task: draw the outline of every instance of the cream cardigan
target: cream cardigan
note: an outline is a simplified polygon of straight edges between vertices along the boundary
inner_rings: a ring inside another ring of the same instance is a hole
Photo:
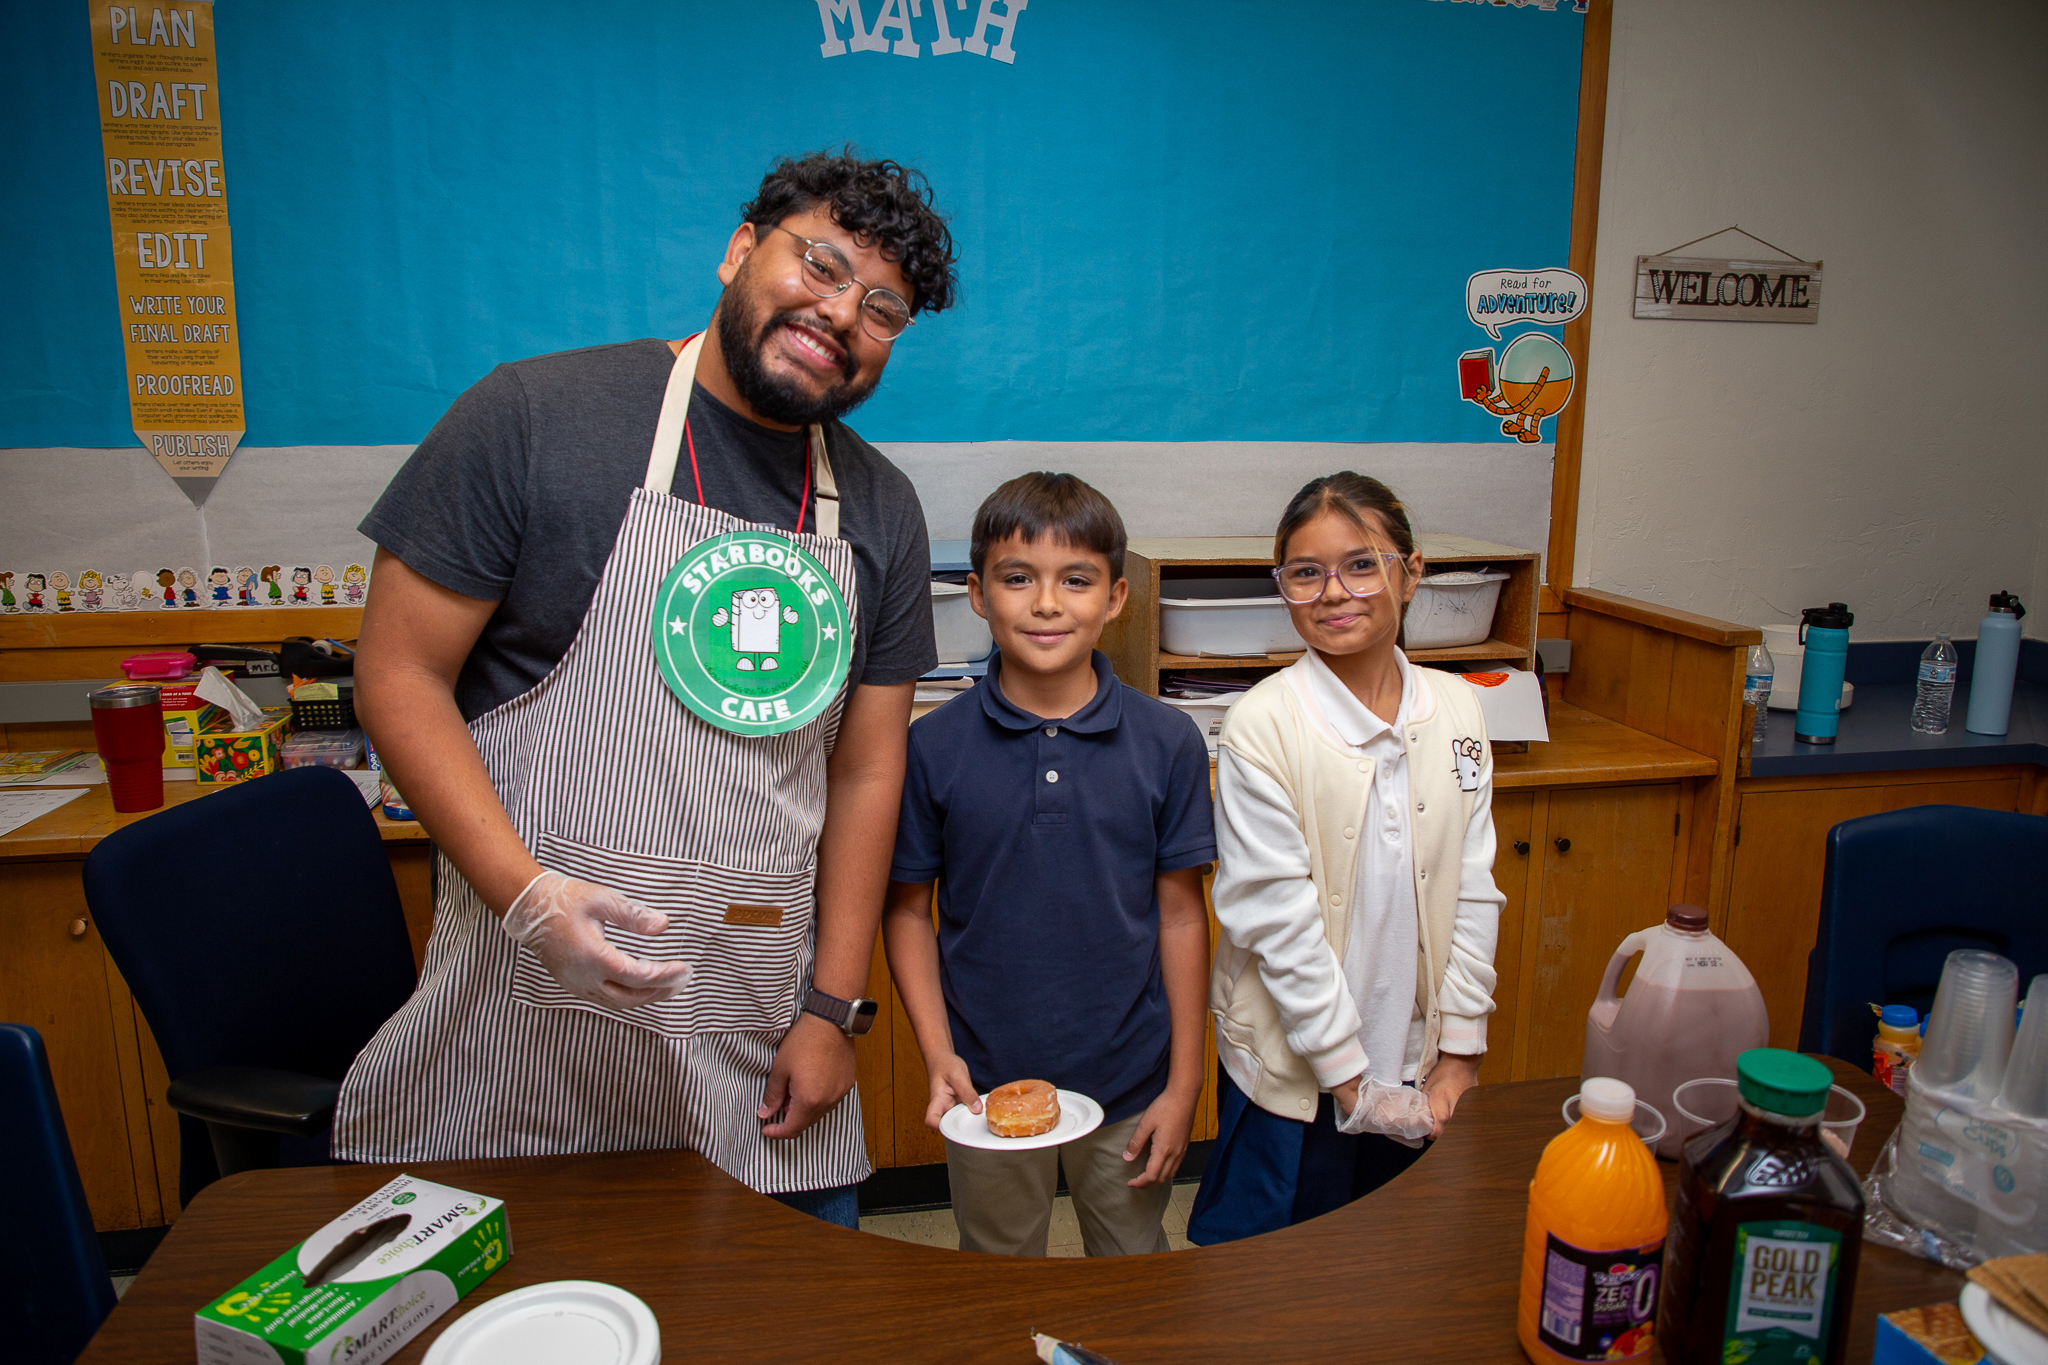
[[[1319,1090],[1357,1074],[1363,1059],[1356,1042],[1357,1018],[1339,979],[1335,1007],[1304,1000],[1306,977],[1323,978],[1343,958],[1353,919],[1347,900],[1355,881],[1359,843],[1374,767],[1372,761],[1344,748],[1317,722],[1283,672],[1260,683],[1227,712],[1220,743],[1234,758],[1278,785],[1298,819],[1321,923],[1275,923],[1268,914],[1275,872],[1247,845],[1233,861],[1225,833],[1213,900],[1227,941],[1212,967],[1211,1000],[1222,1064],[1255,1103],[1276,1115],[1305,1120],[1313,1115]],[[1425,1027],[1419,1075],[1434,1067],[1445,1027],[1438,997],[1449,964],[1461,895],[1496,914],[1502,899],[1491,881],[1491,866],[1467,868],[1467,831],[1476,813],[1492,843],[1485,812],[1476,809],[1491,789],[1483,716],[1469,683],[1434,670],[1415,669],[1422,691],[1406,733],[1410,795],[1417,806],[1410,821],[1419,933],[1416,1000]],[[1494,922],[1488,917],[1483,932],[1483,989],[1490,992]]]

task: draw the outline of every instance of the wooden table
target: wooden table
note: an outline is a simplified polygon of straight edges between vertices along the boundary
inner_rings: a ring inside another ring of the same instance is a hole
[[[1523,1361],[1514,1323],[1528,1182],[1543,1147],[1562,1127],[1558,1108],[1578,1082],[1559,1078],[1474,1089],[1444,1139],[1405,1175],[1365,1200],[1311,1223],[1231,1245],[1120,1260],[1005,1259],[903,1243],[824,1225],[743,1188],[695,1155],[674,1151],[406,1165],[407,1172],[506,1199],[515,1254],[459,1308],[532,1284],[578,1277],[614,1283],[644,1298],[661,1324],[667,1360],[1030,1361],[1027,1333],[1041,1329],[1101,1350],[1125,1365],[1153,1362]],[[356,1166],[247,1173],[215,1184],[189,1207],[81,1360],[139,1365],[193,1359],[192,1312],[391,1178],[399,1166]],[[1961,1275],[1887,1249],[1864,1248],[1847,1360],[1870,1359],[1876,1312],[1955,1299]],[[1866,1170],[1902,1110],[1899,1101],[1861,1072],[1837,1063],[1837,1073],[1870,1107],[1854,1148],[1856,1168]],[[417,1362],[454,1311],[392,1359]],[[1670,1186],[1677,1168],[1660,1162]]]

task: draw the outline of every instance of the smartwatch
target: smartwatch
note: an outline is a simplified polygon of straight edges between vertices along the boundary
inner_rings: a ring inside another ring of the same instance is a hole
[[[878,1004],[874,999],[860,998],[848,1000],[838,998],[811,987],[807,991],[802,1007],[804,1011],[828,1020],[851,1038],[861,1037],[870,1031],[878,1014]]]

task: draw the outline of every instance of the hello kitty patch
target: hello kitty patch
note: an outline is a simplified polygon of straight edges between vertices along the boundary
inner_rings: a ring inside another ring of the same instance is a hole
[[[1467,793],[1476,792],[1479,787],[1484,755],[1483,742],[1471,737],[1460,737],[1453,741],[1455,771],[1458,778],[1460,790]]]

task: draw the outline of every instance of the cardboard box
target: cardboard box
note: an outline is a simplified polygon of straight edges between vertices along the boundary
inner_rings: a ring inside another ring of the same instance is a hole
[[[1881,1314],[1877,1321],[1873,1365],[1978,1365],[1988,1359],[1981,1346],[1967,1328],[1956,1302]]]
[[[166,708],[164,712],[166,739],[162,764],[164,768],[190,768],[194,766],[197,740],[199,735],[225,718],[225,712],[211,703],[200,702],[195,705],[177,709]]]
[[[503,1201],[401,1175],[194,1314],[198,1365],[330,1365],[372,1365],[389,1357],[502,1265],[513,1250]]]
[[[280,771],[282,742],[292,731],[290,708],[268,708],[264,710],[265,723],[259,730],[233,730],[231,720],[224,714],[197,738],[194,759],[197,781],[202,784],[230,784]]]

